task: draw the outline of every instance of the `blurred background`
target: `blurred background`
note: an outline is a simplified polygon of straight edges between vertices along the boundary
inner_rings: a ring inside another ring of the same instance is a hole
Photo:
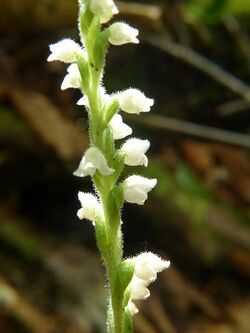
[[[151,141],[149,168],[129,169],[146,176],[158,178],[158,184],[144,207],[126,204],[123,213],[126,257],[144,251],[153,251],[171,260],[171,268],[162,274],[151,287],[151,298],[138,304],[140,312],[135,318],[136,333],[250,333],[250,327],[250,124],[250,0],[139,0],[118,2],[120,13],[114,20],[125,20],[140,30],[141,43],[137,46],[110,47],[104,81],[109,93],[125,89],[132,86],[140,89],[156,101],[152,112],[135,117],[127,116],[125,121],[133,128],[134,136]],[[78,190],[91,191],[90,179],[75,178],[72,174],[88,144],[86,112],[75,104],[81,94],[75,90],[60,91],[60,87],[67,67],[61,63],[46,63],[49,52],[48,45],[66,37],[77,39],[77,0],[1,0],[0,23],[0,312],[0,332],[11,333],[105,333],[105,308],[104,271],[96,247],[92,224],[86,221],[79,222],[75,214],[79,206],[77,196]]]

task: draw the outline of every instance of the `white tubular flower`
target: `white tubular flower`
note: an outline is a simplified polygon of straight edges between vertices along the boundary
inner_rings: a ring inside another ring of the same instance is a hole
[[[135,203],[141,205],[143,205],[148,196],[148,192],[152,190],[155,186],[157,184],[157,180],[155,179],[150,179],[146,178],[136,175],[132,175],[125,179],[125,180],[122,185],[123,186],[124,196],[124,200],[130,203]]]
[[[61,61],[67,63],[72,63],[76,61],[76,58],[77,54],[82,52],[82,50],[81,46],[72,40],[70,39],[64,39],[58,42],[59,43],[52,44],[49,46],[51,53],[47,60],[48,62],[55,61]]]
[[[119,94],[119,98],[120,108],[124,111],[128,113],[134,114],[138,114],[141,112],[149,112],[151,107],[154,103],[154,100],[146,97],[140,90],[132,88],[126,90]]]
[[[77,215],[80,220],[85,219],[87,219],[93,222],[94,222],[97,215],[101,213],[102,209],[101,210],[101,205],[93,194],[89,193],[79,192],[78,194],[78,198],[81,204],[82,208],[79,209],[77,213]]]
[[[132,130],[129,126],[124,123],[122,118],[121,115],[117,114],[113,116],[109,124],[111,128],[113,134],[113,138],[116,140],[122,139],[126,137],[127,136],[132,134]]]
[[[82,159],[77,170],[73,173],[75,176],[82,177],[89,176],[87,175],[93,176],[97,169],[102,175],[106,176],[112,174],[114,171],[114,169],[110,168],[107,163],[106,159],[102,152],[97,148],[95,147],[91,147],[87,149],[87,150],[82,158]]]
[[[69,66],[67,70],[68,72],[63,81],[61,87],[62,90],[65,90],[69,88],[80,88],[81,86],[81,77],[77,64],[74,63]]]
[[[114,0],[91,0],[90,3],[90,9],[94,15],[96,15],[100,16],[100,19],[101,23],[105,23],[109,21],[112,17],[113,15],[118,14],[119,11],[118,10],[113,1]]]
[[[135,273],[134,273],[138,278],[143,280],[147,283],[153,282],[156,278],[158,273],[166,269],[170,266],[170,262],[168,261],[163,260],[158,256],[154,254],[151,252],[144,252],[146,253],[141,253],[141,254],[134,258],[135,264]]]
[[[127,306],[127,308],[130,312],[132,316],[138,313],[139,311],[135,304],[130,300]]]
[[[119,22],[117,22],[113,24],[109,27],[110,36],[109,34],[109,42],[112,44],[117,46],[129,43],[134,43],[138,45],[139,41],[137,37],[139,33],[139,31],[125,23]]]
[[[150,295],[150,291],[146,288],[145,281],[139,278],[135,275],[134,275],[131,282],[130,283],[130,299],[133,300],[143,300],[147,299]]]
[[[137,166],[142,165],[147,166],[148,164],[148,159],[145,154],[149,148],[151,143],[147,140],[142,140],[134,138],[132,138],[128,140],[122,145],[121,150],[125,155],[125,164],[131,166]]]

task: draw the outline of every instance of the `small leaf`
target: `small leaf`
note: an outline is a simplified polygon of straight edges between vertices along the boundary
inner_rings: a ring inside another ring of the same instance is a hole
[[[89,8],[88,4],[83,4],[80,6],[79,21],[79,29],[82,33],[83,35],[87,35],[88,31],[90,27],[94,17],[93,13],[89,10]]]
[[[77,58],[77,62],[78,68],[80,72],[81,76],[83,89],[85,93],[87,93],[89,89],[90,75],[88,63],[83,57],[78,55]]]
[[[97,217],[95,223],[96,238],[98,247],[100,251],[104,257],[104,261],[105,260],[107,248],[108,248],[108,244],[106,227],[105,223],[101,217]]]
[[[106,122],[109,123],[110,121],[117,112],[118,112],[119,108],[119,100],[116,98],[111,98],[111,99],[106,107],[106,111],[105,109],[106,115]]]
[[[97,35],[93,49],[94,68],[96,72],[101,72],[101,71],[103,68],[108,45],[108,31],[103,31]]]
[[[126,288],[127,288],[133,277],[134,273],[135,266],[133,262],[130,260],[124,260],[119,264],[118,269],[118,277],[120,281],[120,286],[123,292]]]
[[[122,187],[118,186],[116,186],[109,192],[107,202],[107,209],[109,217],[109,219],[108,223],[110,224],[111,228],[115,230],[119,227],[120,223],[120,213],[123,202],[123,191]]]

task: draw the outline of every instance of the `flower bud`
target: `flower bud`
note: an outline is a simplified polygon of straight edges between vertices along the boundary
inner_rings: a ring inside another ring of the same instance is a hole
[[[142,140],[134,138],[131,138],[125,142],[121,148],[121,153],[122,151],[125,155],[125,159],[124,161],[126,165],[133,166],[143,165],[146,166],[148,165],[148,160],[145,154],[149,148],[151,143],[147,140]]]
[[[64,39],[58,42],[59,43],[52,44],[49,46],[51,53],[47,60],[49,62],[58,60],[67,63],[72,63],[76,61],[77,54],[83,52],[79,44],[70,39]]]
[[[78,198],[81,204],[82,208],[79,209],[77,213],[78,218],[81,220],[83,219],[87,219],[93,222],[95,221],[95,219],[96,215],[101,213],[102,209],[101,210],[101,205],[93,194],[89,193],[79,192],[78,194]]]
[[[158,256],[150,252],[144,252],[146,253],[141,253],[141,254],[134,258],[135,266],[135,274],[138,278],[143,280],[147,283],[149,283],[155,280],[157,276],[157,274],[170,266],[170,262],[168,261],[163,260]]]
[[[109,42],[112,44],[117,46],[129,43],[133,43],[138,44],[139,42],[138,38],[137,38],[139,31],[125,23],[119,22],[117,22],[113,24],[109,27],[110,36],[109,34]]]
[[[81,77],[77,64],[74,63],[69,66],[67,70],[68,72],[63,81],[61,87],[62,90],[65,90],[69,88],[80,88],[81,86]]]
[[[154,104],[154,100],[146,97],[140,90],[131,88],[126,90],[119,94],[119,96],[120,108],[124,111],[128,113],[134,114],[138,114],[141,112],[148,112],[150,111],[150,107]]]
[[[153,189],[157,183],[157,179],[150,179],[146,178],[136,175],[132,175],[125,179],[125,180],[122,185],[124,193],[124,200],[130,203],[135,203],[141,205],[143,205],[148,196],[147,193]]]
[[[113,135],[113,137],[115,140],[122,139],[131,134],[132,134],[132,130],[129,126],[124,123],[122,118],[121,115],[117,114],[115,114],[112,118],[109,124],[111,128]]]
[[[94,15],[96,15],[100,16],[100,19],[101,23],[105,23],[109,21],[112,17],[114,15],[118,13],[119,12],[113,1],[114,0],[91,0],[90,3],[90,9]]]
[[[88,175],[93,176],[95,173],[97,169],[102,175],[106,176],[112,174],[114,171],[114,169],[110,168],[107,163],[106,159],[102,152],[97,148],[95,147],[90,147],[85,153],[85,155],[83,156],[78,168],[73,174],[76,176],[80,177],[84,177]]]

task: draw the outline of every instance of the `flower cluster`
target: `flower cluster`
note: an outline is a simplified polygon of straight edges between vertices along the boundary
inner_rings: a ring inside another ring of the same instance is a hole
[[[71,39],[64,39],[57,43],[50,45],[50,53],[48,61],[61,61],[69,65],[67,72],[61,86],[62,91],[69,88],[79,89],[83,95],[76,104],[84,105],[88,113],[89,123],[90,147],[86,150],[74,175],[80,177],[91,176],[96,189],[96,196],[90,193],[79,192],[78,196],[81,206],[77,213],[78,218],[90,220],[95,227],[98,245],[108,269],[114,269],[118,272],[119,264],[123,263],[123,258],[118,255],[122,252],[119,229],[121,225],[120,212],[123,201],[143,205],[148,196],[148,192],[156,186],[158,180],[145,178],[139,175],[132,175],[120,181],[124,165],[131,166],[142,166],[147,167],[148,161],[146,154],[150,146],[150,141],[131,137],[117,148],[116,140],[121,140],[132,134],[132,129],[123,122],[122,112],[138,115],[143,112],[149,112],[154,103],[153,99],[147,97],[139,89],[131,88],[109,95],[102,85],[102,79],[106,53],[108,44],[118,46],[130,43],[138,44],[138,30],[123,22],[116,22],[105,28],[101,25],[107,23],[119,11],[112,0],[79,0],[80,5],[79,24],[82,46]],[[157,273],[168,267],[170,263],[161,259],[149,251],[129,260],[133,267],[134,271],[125,288],[130,295],[127,304],[123,304],[132,316],[138,311],[133,301],[147,298],[150,294],[147,287],[156,277]],[[112,304],[115,332],[121,330],[117,327],[115,305]],[[112,244],[106,242],[114,242],[114,246],[121,247],[110,254],[106,255],[107,248],[112,250]],[[110,276],[110,285],[117,278],[115,273]],[[118,265],[117,267],[109,264],[112,260]]]
[[[130,259],[134,264],[135,269],[134,274],[130,283],[128,287],[130,292],[130,297],[127,306],[132,314],[135,314],[139,311],[133,301],[140,300],[145,300],[150,296],[150,292],[147,288],[149,284],[156,280],[157,274],[170,266],[170,262],[163,260],[159,257],[151,252],[145,252],[131,259]]]

